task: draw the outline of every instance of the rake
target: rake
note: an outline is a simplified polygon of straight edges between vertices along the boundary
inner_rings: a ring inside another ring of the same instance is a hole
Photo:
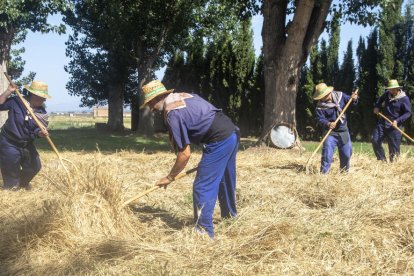
[[[133,197],[122,204],[122,207],[124,207],[128,205],[134,201],[162,187],[157,185]],[[177,175],[174,179],[174,181],[175,181],[183,177],[196,171],[197,171],[198,167],[196,167],[181,173]]]
[[[397,126],[393,124],[393,122],[388,118],[380,112],[377,114],[379,115],[390,123],[391,123],[392,126],[396,129],[409,140],[414,143],[414,139],[412,138]]]

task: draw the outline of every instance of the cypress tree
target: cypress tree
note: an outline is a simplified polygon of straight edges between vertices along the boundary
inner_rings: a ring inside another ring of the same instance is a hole
[[[373,111],[373,104],[376,98],[379,79],[377,71],[378,57],[378,32],[375,28],[368,37],[366,50],[362,54],[360,64],[359,86],[360,90],[359,101],[358,107],[362,118],[363,125],[360,129],[361,138],[368,141],[375,125],[376,117]]]
[[[347,49],[344,56],[342,65],[341,66],[339,75],[341,76],[340,81],[338,81],[337,89],[349,94],[352,90],[354,86],[355,76],[355,68],[353,54],[352,41],[351,39],[348,43]]]
[[[316,82],[328,82],[328,75],[329,77],[328,70],[328,46],[326,40],[322,39],[321,44],[321,48],[319,54],[319,63],[321,75],[319,80]],[[329,82],[328,85],[330,85]]]
[[[341,75],[340,81],[338,81],[337,89],[347,94],[351,94],[354,86],[355,78],[355,68],[353,54],[352,41],[351,39],[348,43],[347,49],[344,55],[343,62],[340,69],[340,77]],[[349,112],[350,116],[350,133],[352,138],[355,139],[357,136],[360,125],[361,119],[356,109],[351,108]]]
[[[337,79],[339,78],[339,69],[338,54],[340,42],[340,18],[338,14],[335,14],[331,23],[330,28],[330,34],[328,51],[327,56],[327,71],[326,82],[335,87],[337,83]]]
[[[251,113],[246,112],[249,108],[250,103],[251,89],[254,73],[255,59],[255,55],[253,43],[253,33],[251,23],[251,19],[248,18],[242,21],[235,35],[234,44],[234,50],[235,64],[233,74],[233,78],[235,82],[234,93],[235,91],[234,99],[235,103],[234,105],[235,113],[239,116],[238,121],[242,134],[249,134],[252,132],[251,128],[254,128],[251,118],[257,115],[255,112]]]
[[[382,10],[382,15],[380,23],[379,34],[380,46],[378,55],[379,61],[377,65],[377,70],[379,78],[379,82],[377,86],[378,90],[381,94],[387,81],[395,76],[393,75],[395,68],[395,58],[397,51],[396,44],[396,40],[394,32],[397,25],[400,21],[401,17],[401,10],[402,0],[388,0],[390,1],[385,1],[381,4]]]
[[[263,127],[264,111],[265,89],[264,74],[263,53],[257,59],[255,66],[252,86],[251,90],[251,94],[249,96],[249,103],[250,101],[249,110],[249,114],[255,114],[251,116],[252,127],[251,130],[251,135],[259,135],[261,132]]]

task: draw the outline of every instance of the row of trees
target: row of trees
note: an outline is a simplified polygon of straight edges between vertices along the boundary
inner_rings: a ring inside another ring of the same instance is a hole
[[[65,69],[72,75],[67,87],[70,93],[82,96],[83,105],[89,106],[98,103],[109,103],[109,127],[113,130],[123,129],[122,106],[130,103],[133,110],[133,130],[139,129],[144,132],[150,132],[153,127],[152,118],[146,110],[140,112],[136,109],[142,101],[138,95],[143,84],[154,77],[154,72],[170,61],[171,68],[179,65],[172,60],[184,60],[183,66],[197,61],[205,68],[198,85],[199,91],[230,112],[250,134],[252,127],[258,124],[251,116],[262,122],[260,141],[266,141],[270,129],[276,124],[288,124],[296,128],[296,99],[302,67],[305,63],[313,46],[323,31],[328,14],[343,21],[347,20],[359,24],[372,24],[381,4],[383,9],[400,1],[396,0],[346,1],[240,0],[227,1],[209,0],[186,1],[182,0],[125,1],[105,0],[66,0],[32,1],[16,0],[4,2],[1,12],[7,16],[1,16],[0,34],[7,34],[11,31],[16,34],[23,30],[44,31],[51,29],[46,23],[47,15],[58,11],[64,13],[64,22],[75,31],[67,43],[67,55],[72,59]],[[249,23],[245,19],[260,11],[264,17],[262,32],[263,43],[262,58],[255,64],[247,40],[242,44],[242,37],[250,40],[248,33]],[[6,39],[0,38],[2,51],[8,56],[10,52]],[[20,15],[23,21],[15,21],[15,14]],[[202,53],[197,47],[206,48]],[[229,92],[237,93],[230,97]]]
[[[414,101],[414,40],[413,36],[414,20],[411,10],[412,2],[407,5],[402,16],[401,11],[402,1],[397,1],[392,5],[383,5],[383,18],[378,22],[369,36],[359,38],[356,57],[353,52],[353,40],[349,41],[341,62],[339,61],[340,27],[340,14],[334,14],[327,28],[329,32],[329,41],[323,39],[312,48],[309,61],[301,70],[298,94],[296,101],[296,115],[297,129],[301,137],[306,140],[318,140],[320,135],[314,120],[315,103],[312,98],[316,84],[323,82],[349,94],[357,86],[360,90],[360,101],[357,107],[350,110],[351,135],[355,139],[368,140],[377,119],[372,112],[373,101],[384,91],[384,86],[390,78],[397,78]],[[167,86],[186,91],[195,91],[226,111],[241,128],[244,135],[260,135],[263,129],[264,99],[264,85],[263,54],[255,60],[253,56],[252,35],[249,21],[244,20],[233,33],[224,33],[215,41],[198,41],[195,48],[186,52],[178,51],[169,61],[164,80]],[[414,120],[407,123],[408,133],[414,129]]]

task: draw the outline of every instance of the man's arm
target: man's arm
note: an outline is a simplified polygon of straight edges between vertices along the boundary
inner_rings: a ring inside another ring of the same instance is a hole
[[[385,97],[387,93],[385,93],[379,97],[374,103],[374,111],[373,109],[374,114],[378,114],[380,112],[380,108],[385,99]]]
[[[183,149],[179,151],[175,162],[170,172],[167,176],[160,179],[156,184],[156,185],[161,186],[165,186],[169,184],[174,181],[174,178],[182,171],[183,171],[188,162],[190,158],[191,152],[190,145],[186,145]]]
[[[410,117],[412,112],[411,109],[411,104],[408,98],[409,97],[405,97],[402,102],[401,109],[402,113],[400,117],[395,120],[397,124],[403,123],[404,122]]]

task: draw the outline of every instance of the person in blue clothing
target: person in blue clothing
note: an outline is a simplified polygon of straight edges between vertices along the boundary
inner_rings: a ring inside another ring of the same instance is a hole
[[[213,221],[213,213],[215,204],[218,197],[222,218],[237,217],[236,202],[236,158],[239,142],[239,129],[222,111],[195,94],[183,93],[172,93],[173,89],[168,91],[160,81],[154,80],[143,86],[142,93],[144,100],[142,107],[147,106],[153,111],[159,111],[163,112],[165,124],[167,126],[174,149],[178,152],[175,162],[168,175],[160,179],[156,184],[165,187],[172,182],[177,175],[184,169],[191,155],[190,144],[203,144],[203,154],[198,166],[193,186],[193,200],[195,228],[198,233],[207,233],[210,238],[214,238]]]
[[[30,86],[26,85],[25,88],[29,93],[25,99],[32,109],[39,120],[46,127],[41,130],[35,122],[19,97],[15,96],[9,97],[16,89],[14,85],[9,85],[5,92],[0,95],[0,110],[4,111],[8,111],[8,118],[1,129],[0,136],[0,164],[3,181],[3,188],[12,190],[25,189],[29,190],[31,187],[30,182],[41,169],[41,164],[39,155],[33,143],[37,137],[46,137],[48,133],[46,128],[48,123],[47,114],[43,104],[47,98],[50,98],[47,84],[37,81],[33,81]]]
[[[340,163],[340,169],[343,171],[348,171],[350,167],[350,160],[352,153],[352,146],[347,125],[347,119],[345,113],[335,125],[335,122],[344,107],[351,98],[356,104],[358,97],[357,93],[353,92],[351,96],[339,91],[334,91],[333,86],[328,86],[324,83],[319,83],[315,88],[313,99],[318,101],[316,109],[316,120],[318,125],[322,127],[325,136],[329,129],[332,129],[331,133],[326,139],[323,144],[320,170],[322,174],[328,173],[330,169],[334,153],[336,147],[338,148]]]
[[[382,108],[383,114],[394,123],[392,124],[380,117],[372,134],[372,144],[374,152],[378,160],[385,161],[387,160],[382,145],[382,141],[387,138],[390,162],[393,162],[400,154],[400,147],[402,135],[398,130],[394,128],[396,126],[402,129],[402,125],[411,115],[411,103],[405,92],[400,89],[403,88],[399,85],[397,80],[393,79],[388,81],[388,85],[384,94],[378,98],[374,105],[373,113],[378,114]]]

